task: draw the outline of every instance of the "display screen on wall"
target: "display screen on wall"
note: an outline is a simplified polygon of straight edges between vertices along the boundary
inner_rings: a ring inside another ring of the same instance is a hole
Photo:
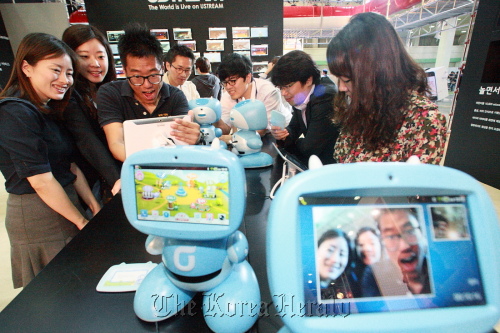
[[[207,46],[206,50],[209,51],[224,51],[224,41],[222,40],[207,40],[206,42],[207,44]]]
[[[117,43],[120,35],[124,34],[124,31],[122,30],[120,31],[107,31],[107,38],[110,43]]]
[[[161,41],[165,40],[169,40],[169,36],[168,29],[151,29],[151,33],[159,40]]]
[[[250,50],[250,40],[248,39],[237,39],[233,41],[233,50],[237,51],[238,50]]]
[[[264,38],[268,37],[268,28],[266,27],[251,27],[251,38]]]
[[[212,63],[220,63],[221,61],[221,53],[219,52],[206,52],[202,55],[206,58]]]
[[[173,28],[174,41],[175,40],[188,40],[192,39],[192,33],[190,28]]]
[[[178,42],[179,45],[183,45],[189,48],[193,51],[196,51],[196,41],[178,41]]]
[[[251,45],[251,55],[254,56],[263,56],[268,55],[268,45],[266,44],[263,44],[259,45]]]
[[[224,26],[224,28],[209,28],[209,38],[212,39],[227,39],[227,30]]]
[[[250,36],[250,28],[248,27],[233,27],[232,30],[232,37],[235,38],[249,38]]]

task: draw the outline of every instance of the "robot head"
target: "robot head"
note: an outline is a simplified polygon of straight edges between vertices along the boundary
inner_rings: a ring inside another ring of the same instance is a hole
[[[249,130],[258,130],[265,129],[268,123],[267,112],[265,106],[262,102],[258,100],[253,99],[251,100],[247,100],[237,103],[231,111],[230,116],[233,125],[240,129]]]
[[[189,108],[194,111],[194,121],[201,125],[207,124],[211,124],[218,121],[221,116],[221,108],[220,103],[217,99],[213,98],[199,98],[199,99],[188,101]]]

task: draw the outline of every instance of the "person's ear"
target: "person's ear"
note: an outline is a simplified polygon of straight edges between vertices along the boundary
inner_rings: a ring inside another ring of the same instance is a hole
[[[252,73],[251,73],[247,74],[247,75],[245,79],[245,83],[250,83],[252,80]]]
[[[306,86],[311,86],[313,83],[313,79],[311,75],[307,80],[306,82]]]
[[[33,66],[32,66],[25,60],[24,59],[21,67],[23,72],[26,76],[26,77],[30,78],[32,74],[33,70]]]

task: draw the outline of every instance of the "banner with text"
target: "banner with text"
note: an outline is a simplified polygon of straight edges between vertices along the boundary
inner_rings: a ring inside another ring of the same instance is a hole
[[[212,72],[216,69],[220,60],[227,54],[235,52],[241,53],[250,57],[256,71],[262,71],[267,61],[278,55],[282,55],[283,49],[283,5],[282,1],[256,0],[120,0],[85,0],[89,23],[96,26],[106,34],[111,43],[116,43],[123,27],[129,22],[146,23],[162,44],[165,52],[176,43],[185,45],[191,48],[196,56],[206,56],[212,63]],[[116,45],[111,46],[116,53]]]
[[[466,64],[463,70],[463,76],[459,81],[459,89],[455,111],[453,117],[449,144],[444,165],[459,169],[473,176],[480,181],[500,189],[500,2],[496,0],[481,0],[479,6]]]

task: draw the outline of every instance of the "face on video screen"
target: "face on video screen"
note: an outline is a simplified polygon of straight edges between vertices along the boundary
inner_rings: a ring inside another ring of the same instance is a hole
[[[223,167],[187,168],[151,168],[136,166],[134,174],[137,208],[137,216],[139,220],[165,222],[194,223],[221,225],[229,225],[229,171]]]
[[[348,197],[305,197],[300,197],[299,212],[301,231],[302,256],[305,300],[320,307],[308,309],[308,315],[317,315],[326,311],[335,311],[335,302],[349,303],[351,312],[376,312],[395,311],[433,307],[446,307],[484,304],[485,300],[474,244],[468,227],[467,204],[466,196],[429,197]],[[468,261],[462,259],[466,254]]]

